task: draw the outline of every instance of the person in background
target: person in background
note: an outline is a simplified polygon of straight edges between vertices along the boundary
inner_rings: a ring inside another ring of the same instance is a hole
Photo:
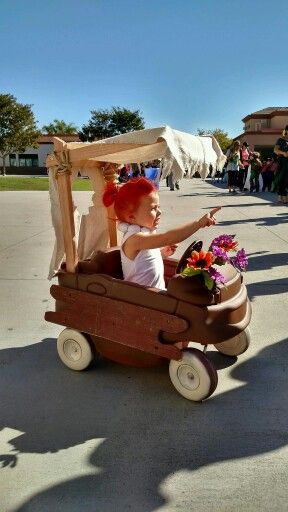
[[[271,158],[267,158],[267,160],[263,162],[261,173],[263,181],[262,191],[265,192],[267,188],[270,193],[271,189],[274,175],[274,173],[272,169],[272,160]]]
[[[271,170],[273,173],[273,181],[274,179],[275,175],[278,169],[278,165],[277,156],[274,154],[273,153],[271,166]]]
[[[240,158],[240,141],[236,140],[228,150],[226,154],[227,160],[227,166],[226,168],[228,176],[228,185],[229,193],[236,193],[235,187],[236,187],[238,179],[238,173],[240,166],[242,169],[242,164]]]
[[[126,165],[124,165],[120,168],[119,173],[119,181],[120,183],[124,183],[128,181],[129,177],[128,172],[128,166]]]
[[[259,191],[259,176],[261,172],[262,167],[262,163],[260,159],[260,153],[258,152],[254,152],[252,153],[251,164],[250,187],[250,192],[254,192],[254,190],[257,194]]]
[[[173,170],[168,176],[168,185],[170,189],[170,191],[174,191],[174,188],[175,186],[178,191],[180,188],[179,181],[177,180],[174,181],[174,179]]]
[[[140,176],[140,171],[141,173],[140,167],[137,163],[133,163],[131,164],[132,172],[132,177],[135,178]]]
[[[240,149],[240,160],[243,166],[239,168],[238,177],[238,185],[241,192],[243,192],[244,188],[244,185],[247,178],[248,170],[250,163],[250,155],[249,146],[247,142],[243,142],[242,146]]]
[[[275,175],[274,182],[274,189],[278,195],[278,202],[280,203],[287,204],[288,177],[288,125],[286,125],[281,137],[277,140],[274,148],[274,152],[278,158],[278,168]]]

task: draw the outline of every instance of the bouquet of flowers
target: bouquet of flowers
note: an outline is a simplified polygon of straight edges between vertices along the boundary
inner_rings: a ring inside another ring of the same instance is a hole
[[[200,251],[192,250],[191,255],[187,260],[187,265],[181,273],[182,276],[187,277],[198,276],[203,278],[205,286],[211,291],[218,283],[224,283],[225,279],[219,270],[212,265],[222,266],[229,263],[240,272],[245,271],[248,264],[248,259],[244,249],[242,248],[238,250],[238,243],[235,239],[235,235],[228,235],[224,234],[214,238],[207,252],[202,249],[202,241]],[[234,253],[234,255],[229,254]]]

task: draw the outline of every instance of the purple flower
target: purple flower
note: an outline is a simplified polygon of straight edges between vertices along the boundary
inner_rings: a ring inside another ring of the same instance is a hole
[[[225,281],[225,279],[223,275],[214,268],[212,267],[211,266],[208,270],[208,272],[211,278],[217,283],[224,283]]]
[[[235,250],[238,244],[238,242],[234,240],[235,235],[228,235],[224,234],[217,237],[212,241],[211,246],[213,252],[214,247],[217,247],[221,249],[226,252]]]
[[[226,251],[216,245],[211,245],[211,247],[213,254],[215,257],[223,260],[223,264],[228,261],[229,261],[229,257]],[[217,262],[217,264],[220,264],[222,262]]]
[[[240,271],[244,271],[245,270],[247,265],[248,265],[248,260],[244,247],[237,252],[236,256],[231,258],[230,261],[233,266]]]

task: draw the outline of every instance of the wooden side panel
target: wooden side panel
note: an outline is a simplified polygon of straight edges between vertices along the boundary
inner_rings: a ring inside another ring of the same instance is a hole
[[[177,360],[181,358],[181,352],[175,345],[165,345],[159,341],[159,335],[161,331],[176,333],[185,331],[188,326],[186,321],[175,316],[117,300],[90,294],[85,292],[52,285],[50,294],[57,300],[62,300],[68,308],[60,312],[46,312],[45,320],[58,324],[77,329],[86,333],[108,339],[121,344],[163,357]]]

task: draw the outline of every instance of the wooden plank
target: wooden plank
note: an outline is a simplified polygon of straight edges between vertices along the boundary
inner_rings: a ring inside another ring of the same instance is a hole
[[[116,216],[114,208],[114,205],[112,205],[107,208],[108,220],[108,226],[110,243],[110,247],[114,247],[118,246],[117,225],[116,220]]]
[[[181,351],[173,345],[164,344],[159,341],[161,331],[176,333],[186,331],[188,327],[187,321],[172,315],[141,306],[138,306],[114,299],[91,294],[86,292],[53,285],[51,289],[51,295],[57,300],[67,303],[67,309],[57,313],[47,312],[44,318],[48,321],[69,327],[125,345],[170,359],[180,359]]]
[[[98,159],[106,154],[112,154],[120,152],[143,147],[147,146],[147,144],[142,144],[120,143],[117,142],[113,143],[102,143],[98,142],[93,144],[93,143],[82,146],[76,148],[72,148],[69,150],[71,162],[76,162],[79,160],[93,158],[97,157]],[[102,160],[105,161],[105,159]]]
[[[182,356],[180,349],[173,345],[166,345],[159,342],[156,337],[159,331],[156,331],[150,326],[150,337],[143,328],[141,323],[141,330],[137,329],[133,324],[133,319],[130,319],[129,326],[126,323],[124,331],[118,317],[115,325],[106,322],[111,322],[109,314],[105,317],[102,316],[101,322],[99,322],[100,315],[96,314],[92,315],[87,313],[85,309],[81,312],[68,309],[60,312],[46,312],[45,319],[50,322],[67,327],[75,329],[79,331],[111,341],[152,354],[169,359],[179,360]],[[152,330],[156,338],[151,339]]]
[[[61,213],[64,244],[66,259],[66,266],[67,272],[71,272],[74,273],[78,262],[74,220],[72,195],[71,188],[71,179],[69,173],[58,175],[57,183]]]
[[[114,204],[113,204],[108,207],[107,206],[108,226],[110,244],[110,247],[114,247],[118,245],[117,231],[116,216],[114,208]],[[112,182],[116,183],[118,175],[117,174],[117,165],[109,163],[104,163],[101,167],[101,171],[103,175],[106,182]]]
[[[127,161],[131,162],[135,162],[135,151],[137,148],[137,161],[140,162],[148,159],[161,158],[167,147],[166,141],[159,141],[152,144],[113,143],[81,144],[76,147],[72,145],[70,150],[69,142],[66,146],[69,152],[70,161],[73,167],[78,167],[85,165],[85,162],[92,161],[114,162],[119,164]],[[49,162],[50,166],[55,165],[56,159],[52,153],[49,157]],[[53,138],[53,140],[57,139],[58,142],[61,139]]]

